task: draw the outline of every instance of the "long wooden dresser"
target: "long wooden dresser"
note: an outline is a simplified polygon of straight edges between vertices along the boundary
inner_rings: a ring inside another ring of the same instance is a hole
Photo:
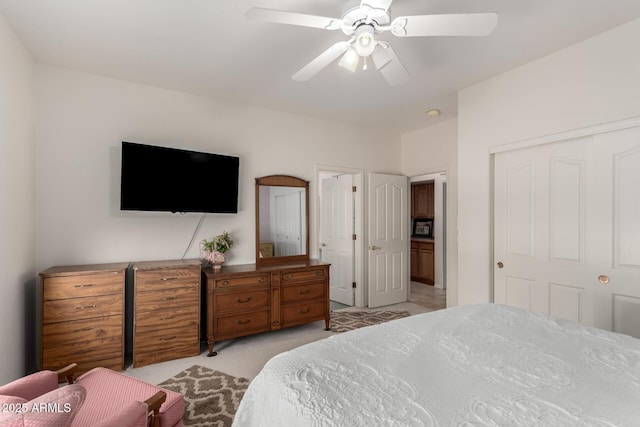
[[[199,260],[157,261],[141,262],[133,264],[134,277],[133,352],[133,366],[138,367],[179,358],[200,355],[200,324],[201,264]]]
[[[95,367],[100,366],[120,371],[124,369],[124,309],[125,279],[128,263],[106,264],[52,267],[40,273],[42,284],[42,303],[40,355],[40,367],[45,370],[57,370],[73,362],[78,363],[77,374],[83,373]]]
[[[259,266],[254,264],[225,266],[218,272],[209,267],[203,270],[206,282],[207,313],[206,320],[207,326],[208,356],[213,356],[218,353],[213,351],[214,343],[218,341],[299,325],[320,320],[325,320],[325,330],[330,330],[329,281],[329,264],[313,260],[305,262]]]

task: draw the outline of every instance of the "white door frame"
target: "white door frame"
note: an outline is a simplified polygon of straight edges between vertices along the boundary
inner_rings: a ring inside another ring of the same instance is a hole
[[[360,169],[320,164],[315,164],[315,177],[314,184],[316,188],[315,192],[317,199],[315,205],[315,217],[319,220],[312,222],[312,227],[316,242],[320,242],[320,232],[319,228],[321,211],[320,208],[320,176],[322,172],[349,174],[353,175],[353,184],[357,190],[354,195],[354,226],[356,237],[354,252],[354,279],[356,283],[354,303],[356,307],[364,307],[367,305],[368,293],[365,271],[365,233],[364,214],[363,216],[365,199],[364,190],[364,170]]]

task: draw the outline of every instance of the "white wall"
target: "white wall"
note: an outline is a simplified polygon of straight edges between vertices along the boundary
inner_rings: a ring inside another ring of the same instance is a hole
[[[447,270],[447,308],[458,305],[457,254],[457,163],[457,119],[452,119],[401,135],[402,173],[409,176],[415,176],[446,171],[447,175]]]
[[[633,117],[640,116],[640,60],[637,43],[640,38],[640,20],[636,20],[598,36],[463,90],[459,92],[459,140],[458,187],[459,301],[461,305],[488,301],[492,299],[492,271],[491,162],[490,147]]]
[[[36,321],[35,312],[35,181],[34,154],[34,62],[10,28],[2,15],[0,15],[0,204],[0,269],[2,276],[0,283],[0,311],[2,318],[0,325],[0,341],[2,345],[2,362],[0,366],[0,385],[21,376],[35,367],[35,347],[32,339]]]
[[[355,167],[371,171],[400,171],[400,143],[399,139],[334,122],[225,102],[189,94],[46,66],[38,66],[38,96],[39,116],[37,142],[37,267],[39,271],[52,265],[171,259],[181,258],[200,218],[198,214],[176,215],[160,213],[120,212],[119,205],[120,144],[122,140],[240,156],[240,180],[239,213],[235,215],[209,214],[195,242],[228,230],[235,243],[229,254],[229,264],[251,263],[255,261],[254,177],[275,174],[288,174],[312,181],[317,163]],[[220,177],[212,176],[210,183],[193,183],[203,187],[203,197],[215,197],[216,185]],[[198,257],[197,244],[187,254],[187,258]],[[311,194],[312,224],[316,196]],[[312,236],[312,256],[316,255],[317,244]]]

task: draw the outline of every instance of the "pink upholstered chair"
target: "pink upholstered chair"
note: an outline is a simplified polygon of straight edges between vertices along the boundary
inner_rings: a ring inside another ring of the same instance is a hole
[[[0,415],[0,426],[96,426],[169,427],[182,426],[182,417],[184,413],[184,400],[182,395],[105,368],[95,368],[81,376],[74,382],[73,377],[77,364],[73,364],[59,371],[42,371],[19,379],[0,388],[0,403],[8,408],[19,409]],[[43,411],[31,411],[34,406],[49,408]],[[58,384],[65,380],[69,385],[58,389]],[[20,412],[20,408],[28,410]]]

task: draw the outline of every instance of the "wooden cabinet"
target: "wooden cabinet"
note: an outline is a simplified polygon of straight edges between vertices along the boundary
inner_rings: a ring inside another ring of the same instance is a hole
[[[430,241],[423,241],[411,240],[411,280],[432,285],[435,284],[434,243]]]
[[[329,264],[312,260],[307,262],[264,266],[249,265],[223,266],[222,270],[216,272],[211,268],[204,268],[207,297],[207,338],[210,357],[218,353],[213,351],[214,343],[218,341],[294,326],[324,319],[326,331],[330,326],[329,291]]]
[[[420,281],[420,276],[419,261],[418,254],[419,242],[412,240],[410,248],[410,277],[412,281]]]
[[[79,364],[76,373],[80,374],[99,366],[120,371],[124,369],[124,311],[125,279],[128,263],[52,267],[40,273],[42,284],[42,304],[40,354],[40,368],[46,370],[55,370],[74,362]]]
[[[133,366],[138,367],[183,357],[200,355],[200,260],[188,260],[186,261],[164,261],[142,262],[133,265],[134,275],[133,354]]]
[[[433,218],[435,213],[434,206],[434,201],[435,197],[434,192],[434,185],[433,181],[428,183],[424,183],[412,184],[411,189],[411,216],[414,218]]]

